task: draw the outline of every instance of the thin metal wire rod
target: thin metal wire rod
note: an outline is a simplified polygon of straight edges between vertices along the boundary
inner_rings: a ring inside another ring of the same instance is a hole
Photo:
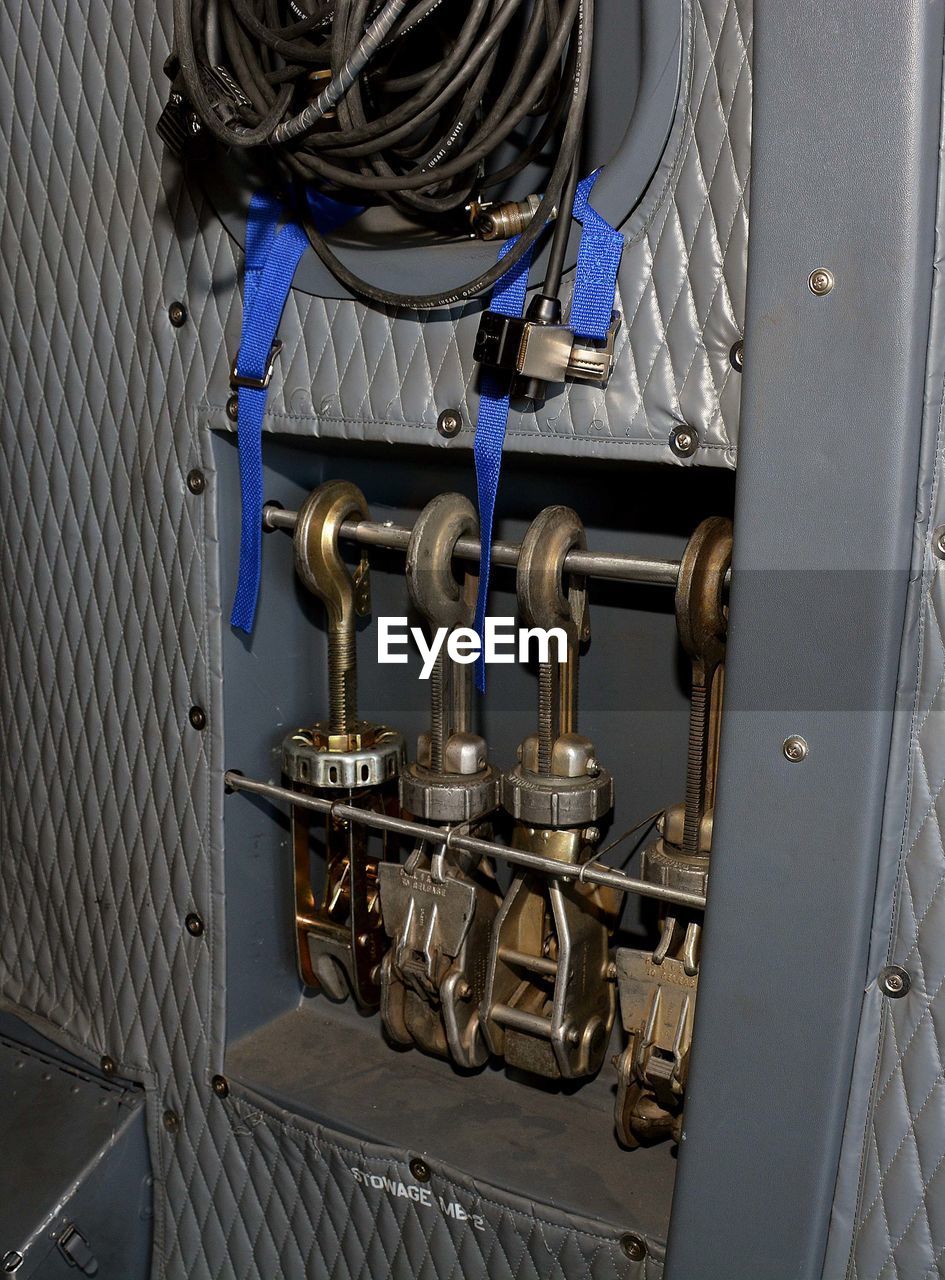
[[[599,884],[642,896],[704,910],[706,900],[702,895],[676,890],[631,877],[618,870],[591,863],[578,865],[565,863],[462,833],[456,828],[434,826],[364,809],[342,802],[298,792],[282,787],[252,779],[232,770],[224,774],[224,785],[229,792],[241,791],[358,823],[365,826],[492,858],[501,858],[512,864],[555,877]]]
[[[567,571],[595,578],[676,587],[679,571],[679,561],[634,556],[613,552],[571,550],[563,561]],[[341,536],[362,545],[406,551],[412,529],[391,523],[351,520],[341,525]],[[279,529],[294,531],[298,514],[266,503],[263,515],[263,527],[268,531]],[[498,541],[492,544],[492,564],[514,567],[519,562],[520,544]],[[454,554],[461,559],[478,562],[480,555],[479,539],[460,538],[455,545]]]

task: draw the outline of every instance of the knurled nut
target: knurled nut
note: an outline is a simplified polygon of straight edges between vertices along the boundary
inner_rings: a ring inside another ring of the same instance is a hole
[[[613,778],[605,768],[595,775],[572,779],[556,778],[526,772],[520,765],[502,776],[500,787],[500,802],[503,809],[516,819],[528,825],[553,827],[564,826],[571,827],[584,826],[597,821],[612,809],[614,801]]]

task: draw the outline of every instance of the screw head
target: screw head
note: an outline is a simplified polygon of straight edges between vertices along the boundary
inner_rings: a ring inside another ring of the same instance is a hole
[[[215,1075],[212,1079],[211,1086],[214,1093],[221,1098],[226,1098],[229,1093],[229,1087],[228,1082],[224,1076],[220,1075]]]
[[[168,317],[171,324],[175,327],[181,327],[186,323],[188,316],[186,308],[180,301],[173,301],[168,308]]]
[[[621,1248],[627,1258],[633,1261],[641,1261],[646,1258],[648,1251],[647,1243],[644,1237],[633,1232],[622,1235],[620,1242]]]
[[[879,988],[884,995],[891,998],[901,998],[907,994],[911,986],[911,978],[907,970],[898,965],[890,965],[881,970],[878,981]]]
[[[234,423],[238,421],[238,394],[233,394],[227,400],[225,409],[227,417]]]
[[[203,708],[195,705],[190,708],[188,714],[188,719],[191,726],[195,729],[201,731],[206,728],[207,720],[206,714]]]
[[[186,478],[187,489],[193,494],[198,495],[203,493],[206,487],[206,479],[204,473],[198,469],[192,469],[188,474]]]
[[[744,367],[744,357],[745,347],[744,340],[740,338],[732,347],[730,353],[730,358],[733,368],[738,372],[742,372]]]
[[[689,458],[695,454],[699,446],[699,437],[694,428],[687,426],[677,426],[671,433],[669,439],[669,445],[673,453],[680,458]]]
[[[795,763],[801,762],[807,757],[809,750],[808,744],[804,738],[798,735],[792,735],[785,740],[782,748],[784,757],[790,762]]]
[[[814,270],[810,275],[808,283],[811,292],[818,296],[824,296],[832,290],[835,282],[833,274],[829,269],[821,267]]]
[[[115,1062],[111,1057],[106,1055],[101,1058],[100,1065],[101,1071],[107,1076],[111,1076],[115,1074],[117,1070],[117,1066]]]
[[[22,1255],[15,1251],[9,1251],[3,1256],[2,1263],[4,1273],[13,1273],[22,1265],[23,1259]]]
[[[461,431],[463,423],[460,411],[455,408],[448,408],[440,413],[437,420],[437,431],[446,438],[453,438]]]
[[[939,559],[945,559],[945,525],[937,527],[934,531],[932,537],[932,546],[933,552]]]
[[[180,1124],[179,1116],[172,1110],[166,1110],[163,1115],[163,1124],[165,1129],[172,1134],[178,1131]]]
[[[205,928],[204,923],[200,916],[192,912],[185,917],[185,928],[190,935],[196,937],[200,937],[204,934]]]
[[[420,1157],[413,1157],[409,1163],[409,1167],[411,1174],[417,1181],[424,1182],[428,1182],[431,1176],[431,1172],[427,1164]]]

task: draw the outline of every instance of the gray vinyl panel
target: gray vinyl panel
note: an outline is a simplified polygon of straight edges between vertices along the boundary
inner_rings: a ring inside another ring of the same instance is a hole
[[[945,1273],[945,1224],[942,1217],[945,1152],[945,1027],[943,1021],[945,911],[945,852],[942,841],[945,798],[943,691],[945,687],[945,585],[941,560],[931,548],[945,517],[942,487],[943,405],[945,401],[945,290],[942,271],[945,195],[940,176],[934,260],[935,274],[924,410],[922,456],[914,536],[910,623],[903,650],[889,787],[897,802],[885,824],[868,970],[871,980],[865,990],[857,1044],[857,1067],[848,1110],[840,1172],[834,1201],[825,1275],[863,1280],[924,1280]],[[913,979],[908,996],[898,1000],[884,999],[874,977],[885,963],[901,964]]]
[[[0,915],[0,1000],[86,1062],[110,1056],[122,1075],[145,1085],[155,1194],[154,1275],[171,1280],[272,1275],[395,1276],[633,1274],[613,1234],[493,1192],[488,1246],[462,1225],[443,1230],[407,1203],[383,1215],[333,1158],[319,1158],[310,1128],[260,1105],[215,1098],[208,1081],[223,1066],[226,969],[222,840],[221,602],[217,568],[218,516],[207,404],[222,406],[226,370],[239,326],[239,259],[213,213],[172,164],[164,168],[153,130],[167,87],[160,68],[170,45],[169,4],[6,0],[0,11],[0,100],[3,104],[0,308],[0,486],[5,496],[5,535],[0,552]],[[614,456],[661,458],[672,421],[705,422],[706,458],[732,465],[737,382],[724,368],[737,323],[745,245],[750,11],[747,0],[702,0],[693,7],[693,80],[676,187],[628,260],[642,263],[637,295],[623,301],[651,318],[638,330],[648,358],[642,383],[615,409]],[[449,323],[435,337],[413,321],[295,297],[286,313],[287,352],[269,423],[288,429],[306,397],[342,396],[328,415],[358,436],[358,423],[388,420],[387,406],[370,404],[373,389],[397,387],[393,418],[412,438],[431,427],[433,374],[443,397],[458,398],[467,384]],[[555,436],[523,437],[515,420],[512,443],[554,451]],[[175,298],[186,303],[188,323],[172,329],[166,307]],[[187,723],[191,704],[206,708],[209,728],[201,734]],[[198,466],[208,479],[203,494],[189,493],[185,476]],[[194,938],[182,926],[188,911],[200,913],[207,930]],[[399,1155],[372,1149],[365,1157],[395,1168]],[[657,1247],[639,1271],[659,1275]],[[178,1131],[162,1125],[166,1109],[180,1115]],[[595,405],[585,402],[584,421],[596,432]],[[224,532],[232,537],[236,513],[226,509]]]
[[[914,635],[906,609],[913,541],[933,253],[941,77],[943,5],[916,0],[894,6],[846,0],[831,5],[759,0],[747,353],[726,700],[711,886],[687,1112],[666,1263],[671,1280],[810,1280],[821,1275],[864,988],[875,992],[876,966],[867,963],[883,821],[903,828],[902,756],[890,754],[900,649]],[[864,1275],[920,1280],[938,1265],[927,1246],[897,1273],[875,1245],[876,1220],[862,1238]],[[922,1203],[921,1179],[906,1164],[886,1193],[900,1223]],[[891,1060],[885,1055],[894,1088],[874,1137],[890,1142],[889,1124],[905,1129],[904,1088]],[[809,272],[822,265],[836,273],[834,292],[817,299],[807,286]],[[928,1038],[912,1061],[930,1083],[941,1062]],[[809,740],[808,760],[789,764],[780,746],[794,732]],[[924,992],[892,1015],[899,1035],[919,1019]],[[940,1141],[941,1125],[921,1121],[913,1138],[919,1147]],[[878,83],[899,85],[894,97],[877,91]]]
[[[747,199],[750,155],[752,6],[749,0],[684,0],[683,88],[678,114],[662,161],[647,192],[623,229],[625,240],[616,304],[625,316],[617,342],[615,368],[606,389],[574,385],[556,390],[538,412],[511,412],[506,450],[691,465],[676,458],[668,444],[672,430],[682,423],[697,429],[701,441],[695,465],[735,466],[740,380],[729,359],[733,344],[741,337],[747,250]],[[286,434],[425,445],[462,450],[470,447],[478,404],[476,369],[471,357],[481,304],[416,314],[293,291],[280,328],[283,348],[266,407],[268,429]],[[225,413],[228,365],[222,352],[213,365],[208,390],[209,423],[216,429],[232,427]],[[435,430],[438,413],[449,406],[461,409],[466,427],[452,442],[444,441]],[[226,331],[226,348],[232,355],[239,346],[239,319],[234,312]],[[567,276],[562,301],[568,305],[574,276]]]

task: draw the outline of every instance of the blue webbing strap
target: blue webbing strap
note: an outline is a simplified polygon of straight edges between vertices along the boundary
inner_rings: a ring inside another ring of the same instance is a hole
[[[230,625],[249,633],[253,626],[260,584],[263,492],[262,429],[276,335],[297,265],[309,244],[302,227],[291,221],[278,229],[284,210],[280,200],[262,191],[252,197],[247,222],[243,320],[239,352],[236,362],[238,401],[237,431],[241,492],[241,533],[239,574]],[[308,200],[313,219],[321,232],[328,233],[362,210],[310,190]],[[254,385],[238,385],[247,381]]]
[[[611,226],[589,203],[590,194],[602,170],[598,168],[577,186],[572,215],[582,226],[575,280],[575,287],[569,317],[569,325],[576,335],[586,338],[601,340],[606,338],[612,315],[618,273],[624,242],[622,234]]]
[[[578,336],[601,340],[606,338],[613,310],[617,275],[623,247],[623,237],[590,206],[589,195],[602,169],[595,170],[577,186],[572,215],[582,226],[569,326]],[[484,368],[480,377],[481,392],[474,447],[479,509],[481,553],[475,628],[483,645],[491,559],[491,546],[495,506],[510,405],[510,380],[496,370]],[[492,311],[509,316],[522,316],[531,258],[530,252],[496,284],[490,305]],[[476,686],[480,693],[485,691],[485,667],[482,649],[477,665]],[[512,239],[500,251],[500,259],[515,245]]]
[[[477,484],[480,531],[480,571],[474,627],[482,641],[488,594],[494,512],[500,474],[503,446],[508,422],[512,376],[495,369],[483,368],[480,378],[480,399],[474,443],[474,454]],[[489,309],[501,315],[520,317],[523,309],[532,254],[531,249],[499,279],[494,287]],[[485,667],[482,650],[477,662],[476,685],[480,693],[485,691]],[[500,260],[513,248],[518,236],[504,244],[500,252]]]

